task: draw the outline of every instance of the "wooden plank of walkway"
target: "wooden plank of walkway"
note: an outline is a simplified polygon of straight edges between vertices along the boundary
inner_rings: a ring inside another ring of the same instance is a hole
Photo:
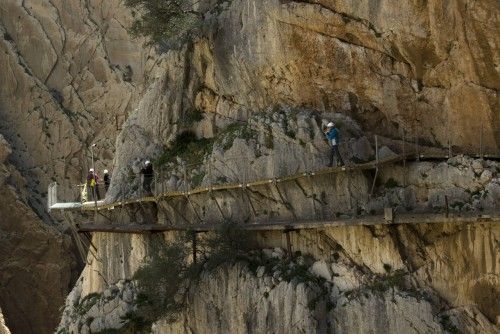
[[[82,207],[83,211],[105,210],[141,202],[155,202],[169,198],[199,194],[211,191],[219,191],[236,189],[246,187],[260,186],[274,182],[284,182],[310,176],[339,173],[347,171],[373,169],[380,165],[384,165],[402,161],[404,157],[400,155],[380,160],[379,160],[378,164],[374,161],[365,163],[341,167],[332,167],[324,168],[314,172],[301,172],[279,178],[265,179],[257,180],[241,184],[230,183],[211,187],[200,187],[187,191],[175,191],[159,194],[155,197],[151,196],[125,200],[112,203],[98,205],[96,208],[94,205],[86,205]]]
[[[375,161],[341,167],[333,167],[325,168],[312,172],[301,172],[278,178],[265,179],[257,180],[245,183],[230,183],[218,185],[199,187],[186,191],[171,191],[151,196],[142,197],[109,203],[105,204],[101,204],[96,207],[93,205],[84,205],[81,209],[82,211],[107,210],[111,210],[115,208],[136,203],[151,202],[156,202],[170,198],[189,196],[193,195],[206,193],[210,191],[225,191],[247,187],[251,187],[263,185],[275,182],[287,182],[305,177],[339,173],[350,171],[357,171],[377,168],[379,166],[390,164],[402,161],[405,159],[410,160],[416,159],[414,152],[403,155],[397,155],[382,159],[377,162]],[[427,155],[421,154],[420,159],[447,159],[448,155],[433,154],[435,155]]]
[[[381,225],[404,224],[452,223],[466,223],[487,222],[500,223],[500,215],[496,213],[492,215],[451,215],[447,218],[442,214],[404,214],[396,215],[393,221],[386,221],[382,215],[359,218],[319,221],[315,220],[311,221],[304,220],[300,221],[283,221],[268,223],[245,224],[237,225],[237,228],[250,231],[296,230],[309,229],[320,229],[343,226],[360,226]],[[197,232],[206,232],[216,230],[220,227],[220,224],[193,225],[184,225],[176,226],[156,224],[138,224],[122,225],[100,224],[80,224],[77,228],[79,233],[88,232],[123,233],[132,234],[153,233],[173,231],[185,231],[189,230]]]

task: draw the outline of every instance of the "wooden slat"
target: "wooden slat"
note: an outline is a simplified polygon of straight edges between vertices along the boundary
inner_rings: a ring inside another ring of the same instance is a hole
[[[405,156],[399,155],[379,160],[378,165],[376,161],[353,165],[340,167],[328,167],[312,172],[301,172],[278,178],[255,180],[244,184],[232,183],[219,185],[215,185],[211,187],[198,187],[188,191],[171,191],[160,194],[155,197],[151,196],[125,200],[112,203],[95,206],[83,206],[80,210],[88,211],[112,209],[118,206],[122,206],[142,202],[157,202],[160,200],[168,200],[169,198],[182,197],[207,193],[210,191],[224,191],[243,188],[244,187],[252,187],[259,186],[275,182],[286,182],[312,176],[324,175],[351,171],[372,169],[378,166],[385,165],[402,161],[406,158],[407,160],[411,160],[415,158],[414,154],[407,153]],[[420,155],[421,159],[446,159],[447,155]]]
[[[251,231],[259,231],[315,229],[320,229],[343,226],[361,226],[380,225],[403,224],[453,223],[468,223],[485,222],[500,223],[500,215],[496,213],[492,215],[457,215],[446,217],[442,214],[404,214],[396,215],[393,222],[386,221],[383,215],[349,219],[317,221],[297,220],[299,221],[280,221],[269,223],[241,224],[236,227]],[[216,230],[220,225],[216,224],[196,225],[185,225],[175,226],[156,224],[142,224],[121,225],[103,224],[81,224],[77,227],[79,232],[133,233],[134,234],[191,230],[198,232],[203,232]]]

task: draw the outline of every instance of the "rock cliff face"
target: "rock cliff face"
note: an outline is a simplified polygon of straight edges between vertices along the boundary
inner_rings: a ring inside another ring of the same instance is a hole
[[[286,239],[282,232],[266,232],[258,234],[256,242],[263,247],[280,247],[262,251],[267,257],[281,260],[282,265],[269,265],[267,260],[251,269],[244,263],[224,266],[202,275],[200,280],[191,286],[186,309],[174,324],[161,320],[152,325],[152,333],[250,333],[263,332],[286,333],[388,332],[393,333],[452,332],[458,328],[465,333],[497,333],[498,297],[498,222],[464,225],[452,224],[423,224],[410,226],[348,227],[329,228],[316,231],[301,231],[290,234],[293,252],[309,253],[315,260],[309,260],[309,270],[313,279],[302,271],[294,271],[294,266],[308,260],[300,255],[290,263],[283,261]],[[67,300],[65,309],[59,329],[59,333],[75,333],[123,328],[129,319],[126,314],[135,308],[134,286],[125,279],[130,277],[131,264],[147,253],[148,237],[133,238],[118,236],[111,239],[104,234],[98,234],[95,240],[99,242],[100,256],[114,263],[113,272],[107,271],[95,260],[88,266]],[[120,249],[120,256],[109,252],[111,241],[114,249]],[[176,236],[166,235],[166,242]],[[488,290],[491,298],[484,295]]]
[[[499,5],[496,1],[462,1],[444,6],[440,1],[410,2],[396,5],[385,1],[356,2],[322,1],[235,0],[230,2],[222,13],[206,23],[205,32],[192,46],[166,54],[138,108],[129,120],[117,143],[117,165],[121,168],[129,165],[134,159],[152,155],[169,142],[185,121],[190,110],[200,110],[205,114],[198,131],[205,136],[212,136],[223,126],[236,120],[245,120],[252,114],[277,105],[300,107],[320,112],[333,111],[344,113],[358,122],[364,132],[401,139],[405,131],[407,140],[447,147],[449,142],[454,149],[478,152],[478,133],[486,151],[498,151],[500,136],[498,93],[500,82],[498,63],[500,41],[497,33]]]
[[[8,328],[6,327],[3,315],[0,309],[0,334],[10,334],[10,332]]]
[[[11,152],[11,148],[0,134],[0,184],[3,190],[0,199],[0,240],[0,304],[5,315],[7,324],[14,333],[38,333],[49,332],[57,323],[57,316],[49,316],[59,312],[59,308],[65,297],[70,287],[72,275],[76,275],[77,265],[71,253],[71,243],[68,237],[62,235],[54,228],[43,223],[40,217],[34,213],[27,203],[28,194],[26,187],[27,181],[15,167],[6,161]],[[25,189],[22,193],[16,189]]]
[[[59,318],[59,308],[75,279],[76,270],[69,239],[45,224],[53,224],[54,220],[46,212],[46,195],[48,183],[55,181],[59,183],[60,196],[66,200],[76,200],[77,187],[90,164],[89,144],[98,143],[95,152],[97,168],[111,167],[118,128],[133,108],[137,93],[145,79],[145,60],[148,49],[133,41],[126,30],[131,14],[116,1],[27,1],[7,0],[0,3],[0,102],[1,169],[0,176],[3,191],[0,197],[2,251],[0,257],[0,303],[9,326],[14,333],[51,333]]]
[[[303,283],[301,273],[291,274],[278,267],[267,268],[265,262],[257,269],[251,270],[243,263],[223,267],[203,275],[200,281],[191,286],[186,309],[175,324],[160,320],[152,325],[152,333],[254,332],[295,333],[353,332],[366,333],[370,331],[395,333],[452,332],[458,328],[467,333],[498,333],[498,298],[499,290],[498,253],[499,221],[481,223],[444,223],[385,226],[349,226],[298,231],[290,234],[292,250],[313,256],[309,271],[324,280],[320,285],[317,281]],[[456,157],[440,163],[411,163],[405,173],[397,166],[382,168],[380,172],[382,183],[373,197],[363,196],[367,191],[368,178],[362,175],[352,175],[350,195],[359,207],[377,211],[388,205],[404,211],[442,209],[442,197],[448,196],[451,211],[464,213],[480,209],[497,212],[496,205],[499,199],[498,163]],[[96,257],[89,256],[89,262],[67,301],[59,329],[60,333],[73,333],[123,328],[130,319],[126,315],[135,309],[133,286],[128,281],[147,256],[152,236],[95,233],[93,240],[98,250]],[[256,192],[267,194],[265,199],[253,199],[258,211],[274,212],[276,218],[293,219],[289,207],[299,217],[321,213],[322,218],[350,213],[349,200],[338,196],[346,191],[346,184],[339,176],[321,181],[334,189],[322,196],[325,203],[314,208],[307,197],[296,194],[297,184],[281,184],[281,192],[288,200],[288,206],[280,203],[278,194],[261,190]],[[197,219],[188,204],[171,203],[148,212],[138,208],[123,212],[115,224],[140,223],[139,217],[159,212],[171,218],[175,212],[168,210],[174,205],[189,222]],[[242,223],[251,218],[248,201],[242,200],[235,191],[216,198],[232,219]],[[287,237],[280,231],[254,233],[253,238],[257,247],[275,247],[264,251],[270,258],[283,257]],[[191,204],[208,219],[217,215],[208,195],[192,198]],[[81,313],[89,301],[92,295],[91,311]],[[165,243],[177,237],[171,233],[165,233]],[[402,175],[406,175],[406,187],[401,186]],[[165,223],[158,213],[158,222]]]
[[[90,164],[88,147],[96,142],[97,169],[114,166],[114,179],[108,200],[136,195],[129,178],[144,158],[157,158],[180,132],[192,129],[198,137],[215,138],[209,154],[218,171],[209,177],[204,168],[189,171],[191,180],[197,174],[198,183],[206,184],[218,177],[241,180],[279,175],[325,165],[321,123],[332,118],[342,124],[343,153],[351,161],[366,160],[374,155],[372,134],[382,136],[386,146],[397,151],[402,140],[430,147],[451,147],[453,152],[482,152],[498,153],[500,138],[499,90],[500,86],[500,36],[498,32],[500,5],[496,0],[464,0],[444,4],[439,1],[413,2],[313,0],[309,1],[235,0],[226,3],[222,11],[206,19],[201,37],[180,49],[158,54],[129,37],[126,30],[132,17],[120,1],[86,0],[4,0],[0,5],[0,133],[5,139],[1,178],[7,192],[0,197],[4,235],[8,236],[0,263],[6,284],[0,285],[0,303],[13,333],[43,333],[52,331],[74,266],[65,254],[71,246],[67,239],[43,224],[54,221],[44,210],[47,184],[56,180],[60,185],[60,198],[72,201],[77,195],[73,185],[80,182]],[[445,226],[435,232],[432,227],[381,229],[338,229],[330,232],[351,260],[346,275],[360,266],[377,275],[384,274],[384,262],[394,269],[405,269],[447,303],[453,324],[477,330],[497,321],[494,302],[484,296],[498,296],[498,225],[466,227]],[[382,173],[382,182],[399,181],[398,186],[376,195],[374,200],[368,201],[369,177],[355,175],[356,203],[350,203],[333,191],[329,195],[344,211],[323,210],[324,215],[377,211],[387,203],[404,208],[441,208],[444,194],[453,199],[457,210],[476,209],[496,210],[499,196],[498,165],[478,165],[466,160],[448,164],[415,164],[404,177],[399,169]],[[86,267],[71,299],[81,301],[92,292],[100,293],[121,280],[129,279],[147,253],[148,237],[96,234],[93,238],[101,256]],[[434,302],[420,301],[395,291],[396,309],[387,296],[361,296],[336,311],[345,316],[345,322],[335,314],[323,316],[338,330],[357,322],[355,313],[370,306],[389,314],[381,323],[366,318],[366,325],[405,331],[406,325],[388,320],[404,309],[424,315],[409,322],[425,332],[444,326],[435,318]],[[264,284],[239,267],[217,273],[219,279],[200,282],[206,288],[244,274],[241,293]],[[260,307],[278,310],[277,300],[290,297],[307,304],[308,296],[291,283],[284,283],[270,303],[249,295]],[[195,307],[184,315],[184,324],[156,324],[155,330],[202,328],[209,320],[198,322]],[[268,129],[253,133],[231,132],[231,123],[251,121]],[[317,252],[314,243],[304,241],[318,236],[306,235],[299,249],[331,264],[332,260]],[[179,168],[167,164],[172,189],[182,186]],[[196,307],[204,307],[204,300],[225,304],[230,294],[191,300]],[[320,326],[304,308],[294,317],[305,321],[300,326]],[[279,328],[269,327],[264,319],[256,319],[251,328]],[[303,203],[297,212],[306,216],[314,209]],[[334,190],[345,191],[346,183],[338,178]],[[285,206],[274,207],[282,215],[292,215]],[[478,309],[456,309],[468,303],[478,304]],[[469,256],[473,256],[473,271],[466,270]],[[14,291],[27,295],[14,299],[8,294]],[[278,248],[282,237],[271,237]],[[72,322],[64,317],[61,329]],[[137,221],[141,218],[131,214],[127,219]],[[235,196],[230,194],[225,200],[230,203]],[[46,321],[48,306],[52,318]]]

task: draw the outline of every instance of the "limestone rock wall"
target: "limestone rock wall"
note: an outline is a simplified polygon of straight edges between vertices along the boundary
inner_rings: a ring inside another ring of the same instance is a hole
[[[0,334],[10,334],[10,332],[8,328],[6,327],[3,315],[0,309]]]
[[[154,156],[182,129],[187,113],[194,109],[204,112],[204,119],[197,128],[200,135],[211,137],[226,125],[237,120],[246,120],[250,115],[276,105],[300,107],[319,112],[334,111],[346,114],[359,123],[363,131],[400,139],[404,130],[407,140],[447,147],[449,141],[455,150],[479,153],[479,133],[485,151],[498,153],[500,138],[498,91],[500,84],[498,61],[500,56],[498,45],[499,3],[493,0],[455,2],[445,5],[438,1],[404,3],[395,5],[387,1],[347,2],[320,0],[310,1],[232,0],[219,15],[207,20],[204,34],[191,45],[177,51],[168,51],[137,110],[129,120],[117,143],[117,164],[121,169],[129,166],[136,160]]]
[[[354,227],[338,227],[315,231],[305,230],[291,233],[292,251],[314,256],[311,263],[303,254],[284,266],[269,264],[265,261],[253,270],[244,263],[225,265],[213,271],[202,274],[201,279],[190,287],[186,309],[174,324],[161,320],[153,324],[151,333],[224,333],[228,332],[243,333],[265,332],[284,333],[366,333],[371,331],[393,333],[446,333],[459,329],[464,333],[498,333],[498,327],[498,258],[498,221],[480,224],[425,224],[408,226]],[[131,276],[124,272],[113,277],[103,272],[101,287],[85,285],[89,272],[85,272],[68,298],[59,331],[65,329],[70,333],[122,328],[127,322],[126,313],[135,309],[133,287],[125,280]],[[255,241],[267,258],[283,259],[286,247],[286,237],[279,231],[257,233]],[[295,264],[309,263],[309,272],[320,280],[312,281],[302,274],[292,275]],[[119,248],[129,242],[126,238],[115,238],[112,243]],[[75,306],[88,304],[90,299],[95,297],[90,308]],[[135,243],[134,250],[129,245],[130,259],[134,258]],[[127,270],[129,263],[114,267]],[[176,235],[166,234],[166,242]],[[91,310],[79,314],[80,309]]]
[[[4,190],[0,196],[0,224],[2,240],[0,263],[1,270],[0,301],[6,320],[13,333],[50,333],[55,327],[60,315],[59,309],[78,274],[69,239],[52,228],[44,225],[56,223],[46,212],[46,193],[49,182],[58,181],[60,198],[67,201],[76,200],[78,195],[77,184],[81,183],[90,165],[90,143],[96,143],[95,156],[98,170],[111,169],[118,129],[135,106],[135,102],[148,73],[146,62],[150,50],[131,38],[126,31],[132,17],[119,1],[8,0],[0,2],[0,103],[0,133],[3,151],[6,144],[10,154],[2,155],[1,185]]]
[[[55,327],[58,321],[59,308],[64,302],[66,296],[77,273],[77,264],[73,255],[71,240],[67,235],[63,235],[53,227],[45,224],[32,210],[27,204],[26,180],[14,166],[7,162],[8,155],[13,151],[4,138],[0,135],[0,185],[3,190],[0,199],[0,303],[6,322],[12,333],[50,333]]]
[[[36,283],[55,282],[56,297],[67,291],[72,264],[60,260],[67,251],[66,239],[41,224],[52,220],[45,212],[45,192],[50,181],[61,183],[60,196],[68,200],[78,197],[73,185],[80,182],[89,166],[89,145],[96,142],[97,169],[113,166],[115,195],[123,197],[131,165],[137,168],[140,159],[157,157],[180,131],[189,129],[204,137],[214,137],[234,121],[245,121],[258,112],[267,112],[277,105],[319,114],[325,120],[340,114],[358,124],[356,154],[364,148],[369,151],[361,134],[400,138],[404,130],[410,140],[418,139],[429,146],[446,146],[450,141],[454,151],[478,152],[477,135],[480,131],[484,151],[497,152],[500,141],[498,91],[499,85],[499,3],[493,0],[451,2],[445,5],[438,1],[394,3],[381,0],[367,2],[323,0],[310,1],[236,0],[227,3],[222,12],[207,19],[202,36],[183,48],[158,55],[138,41],[134,41],[125,33],[132,17],[119,1],[87,0],[5,0],[0,3],[0,132],[12,150],[4,167],[7,193],[2,196],[2,227],[15,235],[30,234],[33,259],[43,259],[57,279],[41,275]],[[50,312],[52,318],[40,325],[41,313],[46,317],[44,300],[55,292],[38,289],[22,289],[31,302],[9,307],[4,300],[15,303],[0,289],[0,301],[12,332],[18,332],[9,322],[20,314],[28,314],[28,320],[19,324],[22,332],[47,332],[57,316],[57,311]],[[118,237],[112,243],[103,235],[100,246],[109,253],[100,269],[110,281],[129,276],[142,256],[142,245],[137,248],[137,258],[126,259],[135,243],[147,245],[147,240]],[[293,153],[294,165],[276,157],[269,165],[260,160],[255,170],[242,168],[243,163],[232,166],[257,177],[282,167],[298,168],[310,158],[311,152],[323,152],[324,144],[314,143],[314,150],[304,150],[297,139],[291,151],[281,150],[280,155]],[[495,204],[496,181],[486,173],[477,187],[481,192],[487,188],[489,195],[467,194],[461,185],[456,185],[448,194],[475,207]],[[25,253],[24,241],[30,238],[16,238],[8,246],[26,260],[19,268],[37,268]],[[438,188],[435,198],[422,187],[414,186],[414,199],[433,198],[430,205],[442,201],[443,189]],[[94,278],[89,265],[83,277],[90,276],[87,291],[103,289],[104,280]],[[373,204],[375,209],[392,200],[411,203],[412,197],[399,197],[401,193]],[[113,254],[113,244],[124,244],[123,265]],[[17,283],[34,279],[29,272],[6,282]],[[189,121],[191,111],[202,111],[203,121]],[[235,150],[242,150],[249,154],[253,148],[236,140]],[[16,270],[2,270],[2,274],[17,276]],[[41,248],[38,238],[47,241],[47,248]],[[7,265],[16,254],[0,263]],[[40,291],[40,296],[32,297],[33,291]],[[225,151],[212,153],[224,156]],[[324,157],[315,162],[322,165]]]

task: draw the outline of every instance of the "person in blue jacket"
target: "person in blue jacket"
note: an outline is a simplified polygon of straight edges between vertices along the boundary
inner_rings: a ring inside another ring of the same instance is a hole
[[[327,127],[325,133],[326,136],[330,145],[331,145],[330,162],[329,161],[328,167],[332,167],[334,158],[335,158],[336,164],[337,165],[343,166],[345,164],[344,163],[340,154],[339,149],[339,132],[334,123],[330,121],[327,125]]]

